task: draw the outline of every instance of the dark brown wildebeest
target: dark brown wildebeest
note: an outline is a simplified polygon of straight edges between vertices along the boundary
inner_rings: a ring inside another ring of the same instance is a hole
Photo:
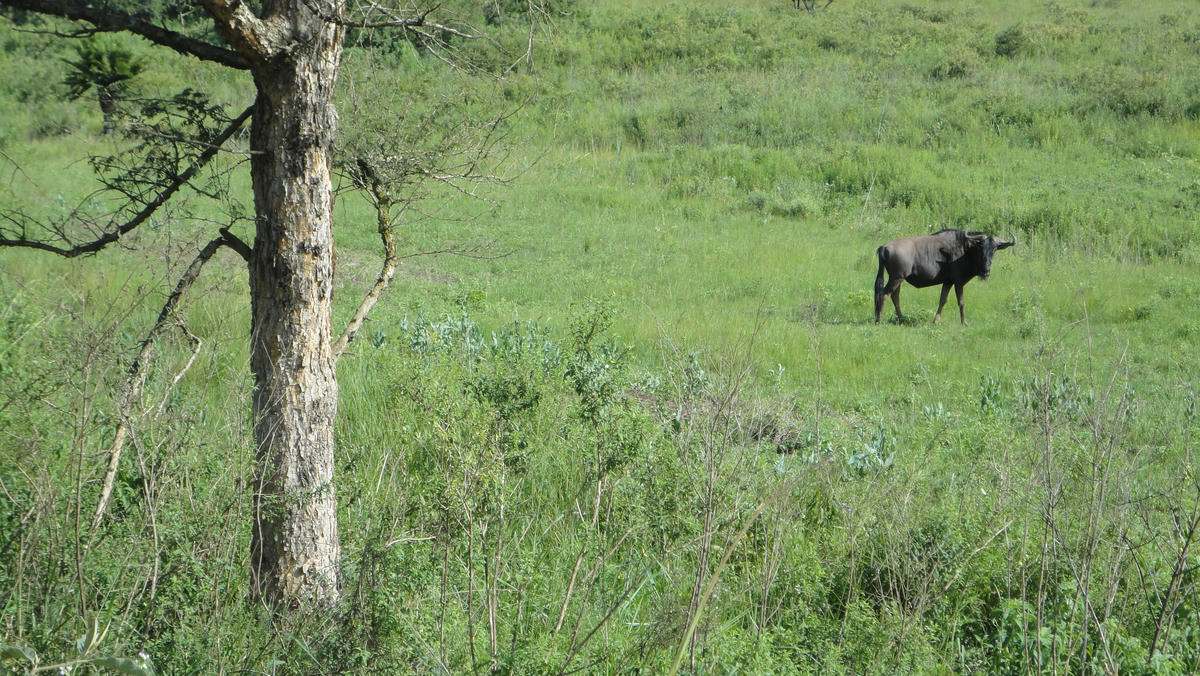
[[[891,295],[898,320],[903,320],[899,297],[901,285],[905,281],[918,288],[942,284],[940,300],[934,322],[938,323],[951,286],[955,289],[962,324],[966,326],[963,298],[963,286],[974,277],[989,278],[994,252],[1014,245],[1016,240],[1006,241],[978,232],[953,229],[944,229],[933,234],[893,240],[877,249],[879,264],[875,285],[875,320],[879,323],[885,298]],[[889,278],[884,282],[885,269]]]

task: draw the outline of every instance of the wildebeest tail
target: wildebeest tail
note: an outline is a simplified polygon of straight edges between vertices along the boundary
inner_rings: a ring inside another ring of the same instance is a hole
[[[879,299],[885,288],[885,262],[887,254],[886,250],[886,246],[880,246],[877,250],[877,255],[879,262],[877,276],[875,282],[875,291],[876,299]]]

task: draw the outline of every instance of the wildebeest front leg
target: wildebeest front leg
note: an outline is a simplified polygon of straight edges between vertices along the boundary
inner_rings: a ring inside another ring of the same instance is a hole
[[[940,323],[942,310],[947,300],[949,291],[952,285],[951,281],[943,284],[940,295],[939,304],[934,319],[934,323],[936,324]]]
[[[967,322],[965,318],[965,310],[963,298],[963,284],[958,282],[955,286],[956,297],[960,313],[960,320],[963,326],[967,326]],[[943,291],[943,298],[945,295],[945,291]]]

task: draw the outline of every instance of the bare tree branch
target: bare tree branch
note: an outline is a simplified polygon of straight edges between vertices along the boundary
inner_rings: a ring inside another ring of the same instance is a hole
[[[224,238],[224,244],[232,249],[236,252],[248,263],[252,254],[252,250],[250,246],[231,232],[227,227],[223,227],[218,230]]]
[[[394,278],[397,259],[397,248],[393,237],[391,215],[392,199],[385,185],[380,181],[372,167],[363,160],[359,160],[358,176],[370,182],[370,194],[376,210],[378,231],[384,248],[384,257],[379,275],[359,306],[345,329],[332,348],[333,356],[335,362],[343,354],[348,344],[355,338],[373,307]]]
[[[394,278],[398,261],[404,259],[427,255],[448,254],[480,259],[489,259],[502,257],[508,253],[495,254],[481,253],[490,249],[487,245],[468,248],[450,248],[410,253],[402,256],[398,253],[393,231],[397,217],[391,214],[393,207],[400,206],[402,212],[413,206],[410,200],[397,200],[389,190],[393,185],[380,176],[378,168],[363,158],[356,158],[354,168],[347,168],[347,174],[356,188],[364,191],[376,210],[378,231],[384,250],[384,256],[379,274],[333,347],[333,355],[335,360],[341,357],[350,343],[354,340],[372,309],[387,289]],[[461,190],[455,182],[447,179],[447,183]]]
[[[324,13],[324,19],[335,21],[347,27],[362,28],[381,28],[385,27],[408,28],[414,28],[428,25],[426,22],[430,14],[439,9],[439,5],[432,5],[410,17],[403,16],[397,12],[396,8],[390,7],[374,2],[365,2],[355,8],[354,13],[361,15],[363,19],[348,19],[341,17],[330,17],[328,13]],[[311,0],[305,3],[316,12],[323,13]],[[387,17],[382,19],[377,19],[378,16]]]
[[[506,183],[507,179],[483,168],[497,144],[508,136],[505,124],[517,111],[511,110],[481,122],[444,115],[441,105],[417,115],[414,124],[397,124],[395,116],[378,107],[355,116],[357,133],[349,134],[340,145],[339,173],[349,180],[345,188],[361,192],[376,210],[378,231],[384,252],[380,271],[333,347],[334,360],[340,358],[361,330],[369,314],[394,279],[399,261],[419,256],[446,254],[482,259],[497,258],[508,254],[493,252],[491,243],[470,247],[450,247],[399,254],[394,231],[401,217],[408,213],[419,219],[437,217],[422,210],[419,203],[435,197],[428,193],[428,186],[437,185],[484,202],[493,203],[476,192],[475,187],[484,184]]]
[[[155,323],[141,343],[139,352],[129,367],[126,384],[119,406],[119,423],[114,440],[108,451],[109,460],[92,524],[93,532],[99,527],[110,501],[122,451],[130,428],[130,416],[135,402],[140,395],[147,376],[147,366],[151,358],[156,339],[164,331],[175,312],[183,295],[196,280],[204,264],[223,246],[231,246],[223,235],[208,242],[195,257],[176,285],[163,307]]]
[[[815,13],[817,0],[793,0],[793,5],[797,10],[802,8],[806,10],[810,13]],[[827,0],[821,8],[823,10],[829,7],[835,0]]]
[[[190,369],[199,355],[203,345],[203,341],[191,332],[187,324],[181,320],[177,320],[176,325],[186,336],[193,346],[191,355],[183,367],[176,373],[171,382],[165,389],[162,399],[155,408],[160,415],[165,408],[171,392],[177,386],[179,382]],[[146,409],[143,414],[147,413],[152,409]]]
[[[65,242],[66,246],[60,246],[27,236],[31,218],[15,212],[0,214],[5,219],[15,226],[12,237],[0,236],[0,245],[5,246],[31,248],[50,252],[69,258],[95,253],[129,233],[147,220],[198,172],[214,158],[222,146],[252,115],[254,106],[250,106],[231,122],[225,130],[197,157],[196,161],[177,177],[128,221],[110,229],[95,240],[73,246],[61,227],[42,225],[43,229],[48,229]],[[0,229],[0,235],[5,233],[4,229]]]
[[[97,8],[94,3],[78,0],[0,0],[0,4],[14,8],[76,21],[86,22],[95,27],[95,32],[117,32],[128,31],[180,53],[241,70],[249,69],[250,63],[248,59],[234,51],[163,28],[136,16],[120,11]],[[79,35],[85,35],[93,31],[83,31]]]

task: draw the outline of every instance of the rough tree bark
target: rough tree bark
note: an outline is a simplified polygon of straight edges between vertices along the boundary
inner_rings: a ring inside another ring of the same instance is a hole
[[[332,145],[338,127],[333,95],[342,54],[344,29],[315,15],[305,0],[264,1],[261,21],[240,6],[207,0],[223,36],[251,62],[257,95],[251,129],[251,170],[257,218],[255,241],[249,263],[251,299],[251,368],[254,374],[253,421],[258,455],[251,568],[254,590],[268,599],[289,604],[334,602],[338,596],[340,548],[337,526],[337,503],[333,478],[334,450],[333,429],[338,397],[332,341]],[[324,10],[335,14],[338,8],[325,4]]]

